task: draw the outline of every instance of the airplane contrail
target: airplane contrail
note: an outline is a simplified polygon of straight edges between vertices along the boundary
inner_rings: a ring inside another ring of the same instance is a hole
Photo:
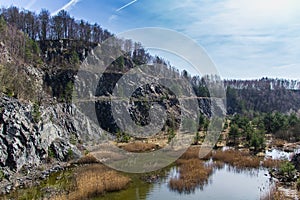
[[[117,12],[125,8],[138,1],[139,0],[134,0],[129,3],[121,7],[116,10]]]
[[[58,14],[61,10],[65,10],[68,11],[68,9],[72,6],[76,5],[79,1],[82,1],[80,0],[72,0],[66,4],[62,7],[56,11],[50,14],[53,15],[51,16]]]
[[[32,6],[32,5],[36,3],[36,0],[31,0],[25,7],[25,9],[29,10]]]

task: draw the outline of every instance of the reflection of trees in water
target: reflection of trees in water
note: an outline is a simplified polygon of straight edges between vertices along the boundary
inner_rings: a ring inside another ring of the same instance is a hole
[[[259,170],[257,169],[255,169],[247,167],[237,167],[229,165],[226,164],[224,167],[228,172],[231,172],[241,174],[245,174],[251,177],[257,177],[259,172]]]

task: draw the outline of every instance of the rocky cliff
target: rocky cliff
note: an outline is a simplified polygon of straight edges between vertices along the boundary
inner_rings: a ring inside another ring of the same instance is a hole
[[[80,157],[84,150],[80,138],[79,134],[92,135],[97,135],[101,134],[95,125],[91,124],[86,118],[74,105],[62,103],[38,105],[27,103],[22,103],[16,99],[0,94],[0,171],[2,175],[0,183],[4,186],[10,185],[14,186],[17,176],[31,177],[30,175],[38,172],[48,170],[59,163],[61,165],[68,160]],[[2,189],[0,192],[9,191],[9,188]]]

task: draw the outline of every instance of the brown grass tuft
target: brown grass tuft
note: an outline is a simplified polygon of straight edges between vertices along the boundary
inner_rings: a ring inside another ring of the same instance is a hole
[[[74,190],[69,192],[68,194],[61,195],[54,198],[56,200],[66,200],[64,199],[73,200],[78,200],[91,198],[100,195],[104,194],[106,192],[118,191],[123,189],[127,187],[128,183],[130,182],[130,178],[119,174],[119,173],[106,167],[105,165],[98,164],[91,165],[79,168],[75,175],[74,186]]]
[[[268,168],[279,168],[284,162],[283,160],[268,158],[269,159],[265,159],[262,163],[262,166]]]
[[[122,148],[127,151],[130,152],[137,152],[135,153],[143,152],[147,152],[157,150],[159,148],[156,144],[150,143],[146,143],[138,141],[134,141],[136,142],[129,143],[123,146]]]
[[[192,146],[190,147],[189,147],[185,153],[179,158],[182,159],[196,159],[198,158],[199,160],[199,155],[200,147],[198,146]],[[210,159],[210,158],[212,154],[211,152],[209,153],[204,157],[200,159],[206,160]]]
[[[222,169],[224,167],[225,163],[222,161],[214,161],[210,164],[209,165],[215,169]]]
[[[76,163],[79,164],[88,164],[99,163],[99,162],[92,154],[88,154],[84,156],[79,159]]]
[[[203,187],[208,181],[209,176],[211,175],[213,170],[211,166],[208,166],[204,164],[204,162],[198,159],[189,159],[187,160],[181,159],[175,162],[179,165],[179,178],[172,178],[169,182],[169,187],[173,190],[180,192],[189,193],[193,191],[198,187]]]
[[[213,160],[222,161],[238,168],[258,168],[260,165],[260,159],[257,157],[250,155],[250,153],[248,152],[243,152],[236,150],[229,150],[223,151],[219,150],[212,153],[212,156]]]

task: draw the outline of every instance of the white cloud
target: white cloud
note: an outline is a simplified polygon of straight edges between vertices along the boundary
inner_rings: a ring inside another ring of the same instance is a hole
[[[184,0],[182,1],[175,1],[169,12],[176,10],[177,14],[184,18],[188,18],[190,23],[175,25],[175,27],[195,39],[207,49],[208,53],[213,59],[219,68],[221,73],[226,77],[237,76],[255,76],[259,77],[265,75],[273,76],[272,66],[280,66],[284,63],[294,67],[284,68],[276,68],[276,74],[280,75],[280,70],[291,70],[295,68],[294,62],[300,64],[300,37],[298,36],[300,31],[299,21],[300,15],[299,11],[300,7],[300,2],[296,0],[241,0],[211,1]],[[283,74],[287,75],[289,73],[295,78],[300,77],[300,72],[285,71]]]

